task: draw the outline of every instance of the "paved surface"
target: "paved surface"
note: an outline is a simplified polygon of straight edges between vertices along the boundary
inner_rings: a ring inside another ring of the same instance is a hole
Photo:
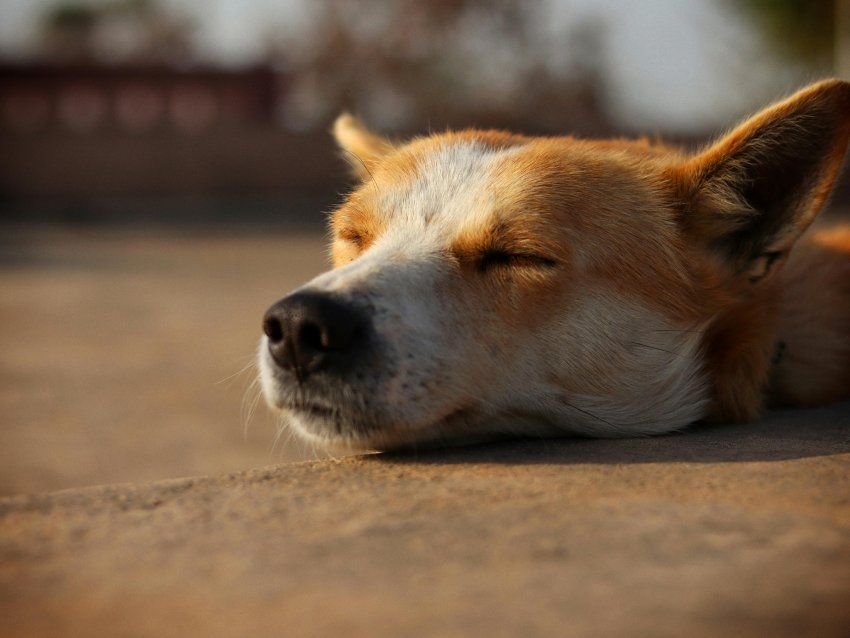
[[[246,413],[257,397],[256,388],[245,389],[253,378],[252,363],[264,309],[288,291],[326,268],[326,250],[321,231],[264,233],[260,230],[145,229],[46,227],[0,229],[0,496],[124,481],[142,481],[201,474],[231,472],[285,460],[314,459],[312,450],[283,438],[273,451],[275,422],[261,404],[244,436],[245,414],[240,413],[243,395],[247,398]]]
[[[756,425],[696,429],[681,435],[626,441],[569,440],[524,442],[407,456],[372,456],[278,466],[234,475],[86,489],[0,500],[0,635],[31,636],[508,636],[850,636],[850,404],[836,407],[776,414]]]

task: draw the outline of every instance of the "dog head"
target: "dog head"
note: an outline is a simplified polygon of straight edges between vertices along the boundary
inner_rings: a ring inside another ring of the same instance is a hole
[[[334,269],[314,279],[269,308],[259,354],[264,395],[303,436],[335,446],[380,449],[432,442],[568,433],[602,436],[656,433],[680,428],[705,416],[714,397],[711,365],[706,360],[706,335],[719,314],[764,288],[826,199],[846,149],[850,92],[846,83],[825,81],[763,112],[702,152],[691,155],[648,141],[585,141],[568,137],[536,138],[491,131],[450,132],[396,144],[370,132],[351,116],[342,116],[335,125],[336,138],[350,160],[360,183],[332,217]]]

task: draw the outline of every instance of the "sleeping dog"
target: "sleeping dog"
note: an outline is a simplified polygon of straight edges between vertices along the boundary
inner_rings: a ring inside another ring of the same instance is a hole
[[[358,179],[358,185],[331,217],[333,268],[277,302],[266,312],[258,357],[264,396],[302,437],[338,448],[376,449],[521,436],[621,437],[669,432],[699,421],[747,421],[757,419],[766,404],[814,405],[850,397],[850,226],[803,235],[826,203],[840,169],[850,137],[850,83],[833,80],[817,83],[754,116],[696,154],[649,140],[590,141],[571,137],[530,137],[486,129],[450,132],[397,143],[370,132],[354,117],[342,115],[333,130]]]

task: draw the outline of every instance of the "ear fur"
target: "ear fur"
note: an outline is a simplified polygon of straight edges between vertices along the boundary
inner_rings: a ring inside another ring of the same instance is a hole
[[[394,147],[390,141],[369,131],[361,121],[348,113],[342,113],[334,123],[332,131],[335,138],[356,177],[362,180],[369,178],[370,173],[383,157],[392,151]]]
[[[727,260],[734,272],[754,283],[775,272],[784,261],[797,238],[806,230],[828,199],[844,158],[850,136],[850,83],[838,80],[827,80],[807,88],[747,120],[717,142],[672,170],[680,199],[685,204],[682,222],[688,233]]]

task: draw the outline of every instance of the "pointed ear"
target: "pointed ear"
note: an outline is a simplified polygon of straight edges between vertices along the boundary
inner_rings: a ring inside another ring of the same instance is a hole
[[[778,270],[794,243],[816,217],[830,194],[844,157],[850,136],[850,84],[837,80],[829,80],[814,85],[767,109],[745,122],[707,149],[671,170],[680,200],[684,202],[683,225],[690,236],[718,253],[736,272],[754,283]]]
[[[383,157],[392,151],[394,147],[388,140],[369,131],[360,120],[347,113],[342,113],[336,120],[333,126],[333,134],[346,159],[349,163],[354,173],[359,179],[364,180],[370,177],[370,173]]]

